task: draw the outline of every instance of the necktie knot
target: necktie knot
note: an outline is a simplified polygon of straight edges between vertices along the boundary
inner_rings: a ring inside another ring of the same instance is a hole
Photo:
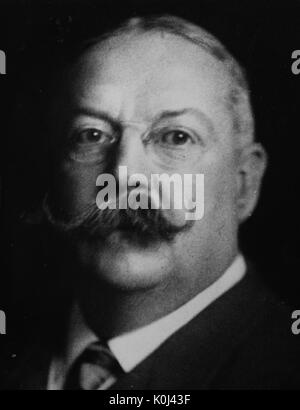
[[[119,364],[107,345],[99,341],[97,341],[89,345],[74,362],[69,371],[65,385],[65,390],[105,390],[114,384],[118,377],[123,371]]]

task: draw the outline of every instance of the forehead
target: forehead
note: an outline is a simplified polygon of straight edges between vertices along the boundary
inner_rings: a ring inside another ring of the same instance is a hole
[[[124,121],[149,121],[161,111],[166,110],[180,110],[188,107],[198,109],[215,121],[221,116],[229,115],[224,109],[230,82],[222,63],[205,50],[198,46],[178,36],[166,33],[132,33],[114,37],[94,46],[82,56],[73,68],[71,86],[74,104],[97,110],[108,110],[110,114]]]

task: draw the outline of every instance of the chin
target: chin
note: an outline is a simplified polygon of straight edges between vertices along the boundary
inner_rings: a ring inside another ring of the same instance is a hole
[[[142,242],[132,241],[125,237],[119,233],[114,233],[103,242],[81,243],[79,247],[80,262],[83,266],[83,270],[91,272],[95,276],[107,284],[122,290],[134,291],[151,289],[162,284],[174,269],[171,245],[164,242],[146,244]]]

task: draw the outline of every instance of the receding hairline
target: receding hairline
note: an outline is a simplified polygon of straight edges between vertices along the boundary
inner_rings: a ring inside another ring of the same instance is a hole
[[[254,135],[254,123],[250,99],[250,92],[245,72],[239,63],[219,40],[213,35],[201,27],[182,18],[170,15],[158,15],[160,16],[142,17],[136,17],[128,19],[120,25],[98,36],[89,39],[81,44],[76,56],[76,60],[80,59],[81,57],[95,47],[98,47],[110,40],[116,38],[131,34],[136,35],[148,33],[168,33],[192,43],[205,51],[222,64],[229,79],[229,89],[226,106],[232,117],[233,133],[238,136],[239,146],[247,145],[252,142]]]

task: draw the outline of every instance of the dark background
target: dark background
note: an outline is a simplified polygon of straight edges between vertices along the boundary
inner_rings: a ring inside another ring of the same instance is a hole
[[[64,62],[65,52],[74,41],[105,29],[112,23],[132,14],[149,14],[167,12],[187,18],[205,27],[218,37],[246,68],[249,78],[256,121],[256,137],[264,144],[269,156],[269,164],[259,205],[255,213],[242,228],[241,235],[242,251],[261,268],[261,275],[276,291],[289,301],[293,309],[300,309],[300,298],[299,211],[300,141],[299,129],[300,75],[294,75],[291,70],[293,50],[300,49],[300,2],[287,0],[276,4],[272,1],[187,1],[98,1],[94,0],[74,1],[32,0],[0,1],[0,48],[7,54],[7,74],[0,76],[1,202],[1,246],[0,309],[5,310],[7,318],[7,332],[13,331],[13,317],[22,324],[25,318],[39,318],[43,308],[50,314],[58,309],[67,289],[62,279],[60,263],[63,258],[59,239],[41,227],[35,211],[38,207],[49,180],[48,157],[44,142],[47,128],[44,119],[45,109],[49,96],[48,84],[52,73]],[[59,85],[52,81],[51,86],[52,90]]]

